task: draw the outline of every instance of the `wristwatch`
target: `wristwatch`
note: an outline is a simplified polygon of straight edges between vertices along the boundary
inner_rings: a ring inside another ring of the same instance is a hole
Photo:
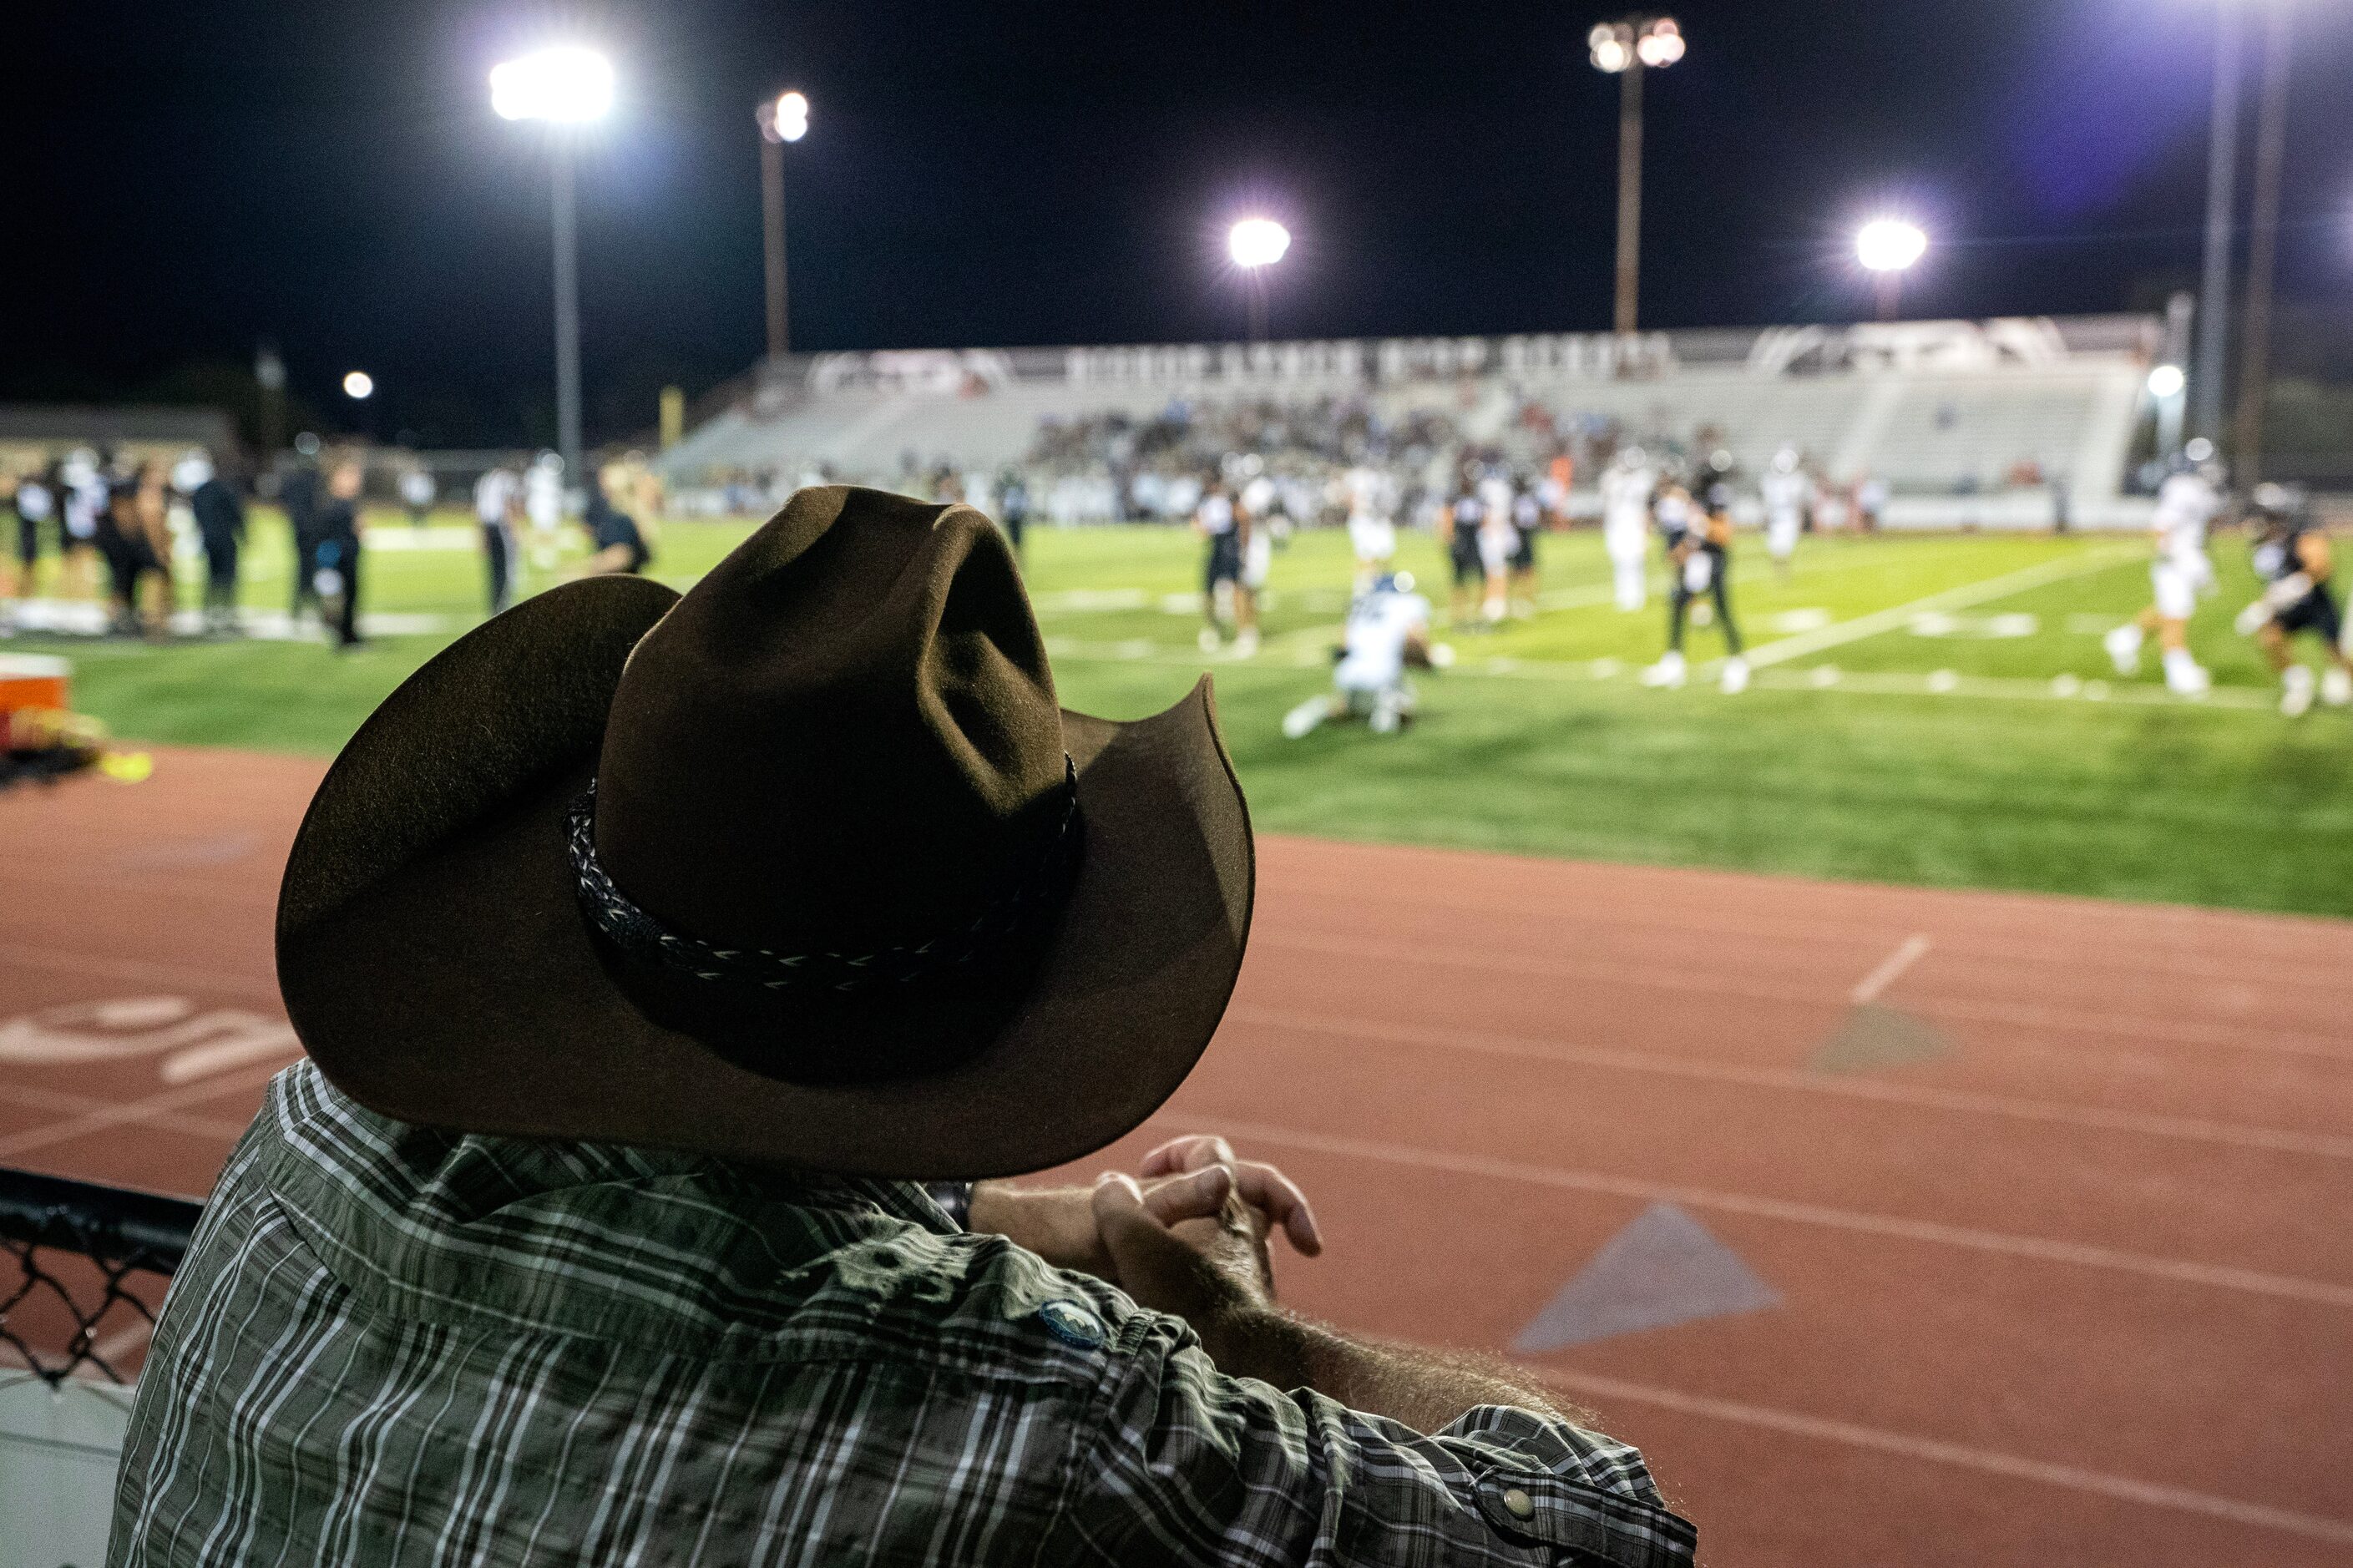
[[[925,1183],[924,1191],[960,1229],[968,1228],[974,1183],[967,1181]]]

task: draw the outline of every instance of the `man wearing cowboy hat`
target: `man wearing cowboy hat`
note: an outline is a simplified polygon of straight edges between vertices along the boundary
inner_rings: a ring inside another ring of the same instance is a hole
[[[308,1560],[373,1563],[1685,1563],[1694,1542],[1631,1450],[1570,1422],[1541,1387],[1511,1369],[1363,1342],[1288,1315],[1272,1302],[1264,1245],[1273,1226],[1312,1252],[1315,1226],[1295,1187],[1210,1139],[1182,1139],[1089,1192],[1014,1189],[987,1179],[1076,1160],[1134,1130],[1183,1080],[1216,1027],[1240,964],[1253,897],[1250,827],[1203,687],[1161,714],[1124,724],[1062,711],[1008,550],[979,512],[847,489],[806,489],[683,598],[643,578],[593,579],[553,589],[459,639],[385,700],[322,783],[290,858],[278,916],[280,987],[311,1059],[282,1074],[224,1174],[161,1320],[125,1447],[110,1561],[120,1568]]]

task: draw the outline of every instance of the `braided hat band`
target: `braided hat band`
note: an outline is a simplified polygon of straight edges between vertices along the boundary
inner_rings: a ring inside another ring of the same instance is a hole
[[[921,941],[856,953],[824,952],[786,954],[763,949],[724,948],[672,931],[621,891],[595,853],[595,782],[571,805],[565,818],[565,841],[582,909],[597,931],[625,954],[692,977],[774,992],[850,994],[939,979],[993,955],[1059,909],[1082,858],[1083,832],[1073,763],[1066,752],[1062,815],[1037,858],[1019,880],[990,900],[966,925]]]

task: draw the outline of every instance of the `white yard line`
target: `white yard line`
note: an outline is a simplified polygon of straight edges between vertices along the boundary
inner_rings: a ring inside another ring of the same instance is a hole
[[[1915,697],[1927,696],[2021,701],[2106,702],[2218,711],[2274,713],[2277,700],[2271,692],[2234,687],[2219,688],[2194,700],[2178,698],[2158,682],[2106,681],[2099,679],[2053,681],[2038,679],[1841,670],[1830,688],[1842,695]],[[1458,664],[1444,675],[1445,681],[1492,679],[1604,684],[1631,677],[1640,665],[1620,658],[1576,660],[1502,658]],[[1055,660],[1152,662],[1198,670],[1243,663],[1228,656],[1207,660],[1193,647],[1148,641],[1107,642],[1050,637],[1046,647]],[[1757,690],[1799,690],[1824,689],[1815,671],[1767,671],[1754,683]],[[1336,626],[1287,634],[1268,641],[1257,665],[1272,668],[1306,661],[1265,657],[1277,648],[1296,653],[1302,645],[1287,640],[1320,634],[1326,643],[1339,632]],[[1688,694],[1693,700],[1740,701],[1702,691]]]
[[[2138,546],[2103,546],[1976,583],[1965,584],[1898,605],[1770,643],[1751,650],[1746,657],[1752,668],[1767,667],[1903,627],[1920,614],[1966,607],[2009,596],[2028,589],[2104,570],[2146,553]]]
[[[1924,933],[1915,933],[1907,939],[1853,988],[1851,998],[1853,1005],[1860,1006],[1871,1004],[1931,947],[1930,939]]]

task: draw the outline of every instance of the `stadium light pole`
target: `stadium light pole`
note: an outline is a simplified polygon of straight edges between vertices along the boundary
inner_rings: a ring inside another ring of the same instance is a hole
[[[2263,418],[2269,386],[2268,349],[2279,219],[2291,46],[2291,6],[2287,0],[2270,0],[2265,15],[2263,77],[2259,104],[2246,303],[2242,326],[2241,374],[2232,452],[2236,482],[2250,488],[2261,479]]]
[[[2210,438],[2220,436],[2226,370],[2232,215],[2234,209],[2242,21],[2237,0],[2218,0],[2210,121],[2209,168],[2201,281],[2191,392],[2190,426],[2194,434]]]
[[[1683,57],[1686,44],[1673,17],[1637,17],[1596,26],[1588,35],[1589,58],[1596,68],[1620,79],[1618,222],[1613,331],[1628,335],[1637,330],[1643,125],[1642,88],[1646,70],[1671,65]]]
[[[1250,217],[1233,224],[1229,235],[1229,256],[1242,272],[1247,308],[1250,342],[1264,341],[1268,329],[1268,269],[1280,261],[1288,249],[1292,237],[1284,226],[1264,217]]]
[[[1927,247],[1927,237],[1917,226],[1897,217],[1878,217],[1863,224],[1856,235],[1856,253],[1859,263],[1873,276],[1878,320],[1891,322],[1897,318],[1902,280],[1905,273],[1922,258]]]
[[[582,46],[550,47],[497,66],[489,76],[493,110],[503,120],[543,121],[549,128],[553,169],[554,278],[557,378],[558,447],[568,487],[583,483],[580,350],[575,174],[576,128],[599,119],[610,110],[614,95],[614,70],[607,58]]]
[[[767,354],[772,360],[783,357],[789,351],[785,200],[782,145],[801,140],[809,130],[810,104],[805,93],[789,89],[755,106],[755,119],[761,133],[764,250]]]

